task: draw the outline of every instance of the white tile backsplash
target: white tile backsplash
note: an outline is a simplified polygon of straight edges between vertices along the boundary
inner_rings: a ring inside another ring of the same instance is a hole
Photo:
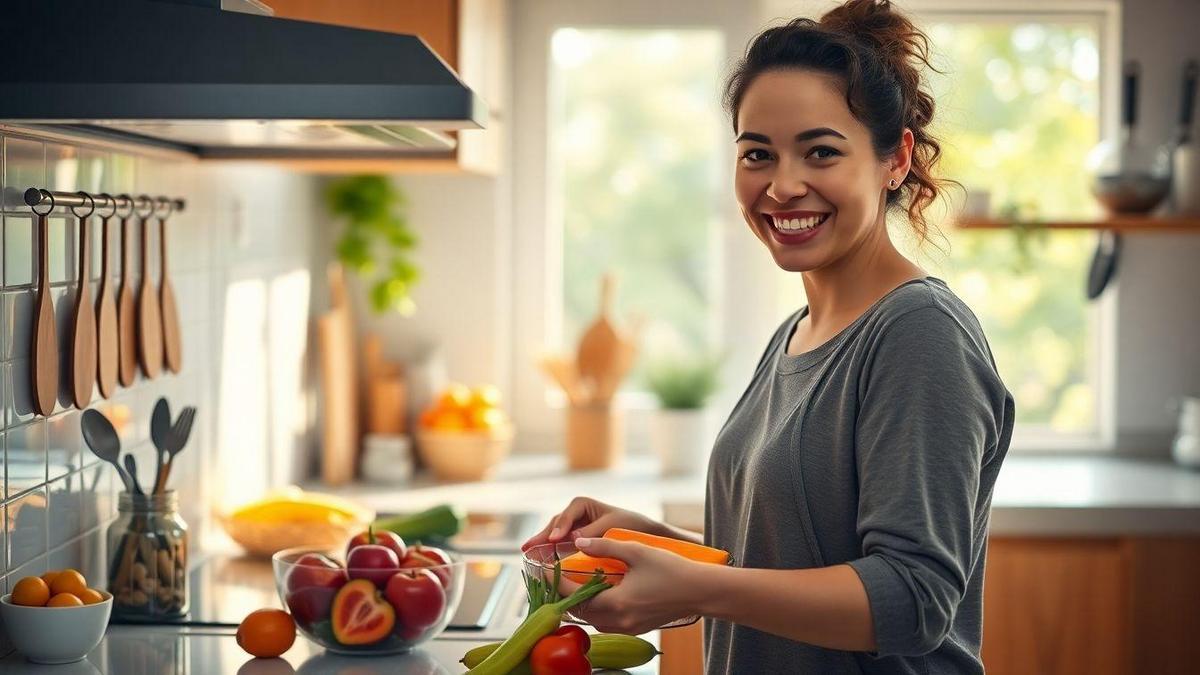
[[[188,206],[167,219],[168,268],[179,311],[184,356],[182,372],[147,379],[140,373],[129,388],[119,387],[107,401],[95,389],[90,405],[113,421],[124,449],[136,458],[143,488],[153,484],[157,454],[149,438],[149,415],[159,397],[166,396],[176,417],[187,404],[198,408],[191,439],[172,471],[172,486],[180,491],[181,510],[195,547],[216,527],[209,521],[216,497],[241,501],[268,487],[280,466],[305,465],[312,424],[306,407],[295,404],[306,399],[305,365],[314,225],[322,219],[316,179],[267,165],[215,164],[144,157],[137,152],[38,140],[35,134],[0,135],[0,189],[3,193],[0,286],[0,454],[4,479],[0,502],[0,591],[22,576],[68,566],[81,568],[96,587],[104,585],[104,534],[116,515],[117,494],[124,488],[110,465],[93,457],[79,433],[81,412],[73,407],[69,392],[71,330],[78,275],[78,220],[61,206],[49,217],[49,272],[60,355],[60,402],[49,419],[33,415],[30,393],[30,345],[39,253],[34,217],[20,199],[27,187],[183,197]],[[115,301],[120,288],[122,246],[127,246],[135,300],[142,282],[142,221],[132,216],[123,234],[121,220],[114,217],[109,223],[110,290]],[[271,303],[249,318],[237,314],[243,308],[227,299],[234,284],[258,286]],[[89,218],[91,292],[96,297],[102,274],[102,222],[95,216]],[[160,276],[159,223],[149,222],[148,268],[157,293]],[[249,418],[261,433],[241,434]],[[228,448],[218,448],[216,439],[232,439]],[[8,650],[0,628],[0,656]],[[232,480],[238,491],[223,489]]]

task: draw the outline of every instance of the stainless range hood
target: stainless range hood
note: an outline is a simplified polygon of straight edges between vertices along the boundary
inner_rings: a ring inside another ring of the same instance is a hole
[[[119,140],[164,146],[211,158],[303,157],[308,158],[389,158],[442,152],[453,148],[454,140],[444,130],[482,128],[487,112],[485,104],[417,37],[266,17],[166,1],[9,0],[0,27],[0,122],[43,125]]]

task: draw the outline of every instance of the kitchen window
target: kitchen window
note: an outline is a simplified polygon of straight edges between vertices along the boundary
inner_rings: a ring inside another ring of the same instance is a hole
[[[740,16],[712,2],[675,3],[648,8],[619,0],[609,3],[523,3],[518,6],[516,56],[518,77],[515,145],[516,283],[516,413],[524,429],[550,437],[561,403],[530,366],[544,349],[570,350],[596,309],[600,274],[611,269],[619,278],[618,310],[622,319],[635,312],[649,318],[642,354],[716,346],[727,353],[724,386],[717,408],[730,407],[744,386],[773,328],[805,301],[799,277],[776,270],[742,222],[732,196],[732,143],[719,95],[724,76],[755,31],[777,18],[820,13],[798,3],[766,4],[770,19]],[[1045,3],[923,2],[901,2],[928,31],[941,75],[931,73],[930,85],[937,97],[944,174],[958,179],[974,196],[986,191],[992,214],[1081,220],[1098,213],[1083,178],[1083,158],[1105,130],[1115,131],[1115,87],[1118,5],[1110,1]],[[1016,398],[1018,414],[1013,449],[1096,449],[1112,445],[1114,287],[1095,303],[1087,302],[1082,288],[1096,235],[1087,231],[1028,235],[1006,230],[962,232],[943,219],[933,246],[915,250],[901,221],[893,225],[896,242],[965,299],[984,325],[1002,375]],[[622,404],[633,412],[631,445],[637,445],[639,411],[654,405],[636,374],[626,387]]]

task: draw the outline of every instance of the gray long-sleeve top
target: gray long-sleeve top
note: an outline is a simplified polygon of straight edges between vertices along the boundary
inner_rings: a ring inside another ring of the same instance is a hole
[[[709,465],[706,506],[706,543],[730,551],[739,567],[797,569],[849,564],[864,583],[872,613],[878,651],[857,653],[820,648],[724,621],[705,620],[706,668],[709,675],[765,673],[983,673],[979,655],[982,633],[982,586],[992,488],[1012,435],[1014,401],[999,377],[982,330],[970,309],[939,279],[928,277],[907,282],[888,294],[834,338],[804,355],[786,355],[786,346],[806,308],[789,317],[775,333],[749,385],[718,436]]]

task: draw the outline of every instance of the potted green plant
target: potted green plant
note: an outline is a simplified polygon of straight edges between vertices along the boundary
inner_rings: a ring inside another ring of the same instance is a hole
[[[712,354],[678,356],[656,359],[647,369],[646,382],[660,404],[651,421],[651,442],[655,452],[660,456],[662,475],[680,475],[693,474],[703,470],[713,441],[711,415],[707,403],[718,387],[721,358]]]
[[[326,204],[332,214],[346,219],[346,227],[336,245],[336,255],[342,264],[370,283],[368,294],[371,308],[377,313],[395,311],[407,316],[415,312],[416,307],[410,292],[420,278],[420,271],[410,256],[418,241],[407,220],[398,210],[405,202],[403,192],[387,177],[379,175],[359,175],[338,179],[328,184],[325,191]]]

